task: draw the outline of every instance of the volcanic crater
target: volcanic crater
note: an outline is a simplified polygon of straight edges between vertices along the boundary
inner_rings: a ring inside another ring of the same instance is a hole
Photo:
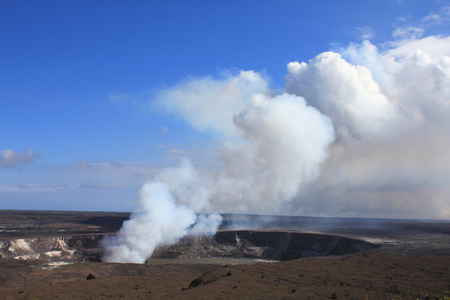
[[[400,252],[412,254],[450,254],[449,224],[444,222],[416,222],[401,220],[385,220],[345,219],[240,215],[224,215],[224,221],[219,231],[214,236],[186,236],[174,245],[164,246],[157,248],[147,262],[157,259],[190,260],[188,259],[221,258],[236,259],[236,263],[243,259],[280,261],[306,257],[353,254],[366,251],[387,252]],[[22,211],[2,211],[1,217],[0,254],[3,258],[11,258],[23,260],[35,260],[45,262],[67,262],[100,261],[102,253],[102,238],[106,235],[113,235],[129,217],[129,213],[75,212],[65,212],[43,211],[36,212]]]
[[[15,211],[0,211],[0,299],[87,299],[162,298],[166,299],[239,298],[296,299],[323,299],[327,298],[362,299],[440,299],[448,295],[449,284],[450,222],[406,220],[324,218],[241,215],[224,215],[221,229],[213,236],[186,236],[174,245],[157,248],[145,264],[100,263],[102,252],[101,239],[107,235],[114,235],[129,217],[129,213],[95,212]]]

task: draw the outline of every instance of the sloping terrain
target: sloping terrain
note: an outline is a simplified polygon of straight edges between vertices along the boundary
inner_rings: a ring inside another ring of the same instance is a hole
[[[5,299],[147,299],[155,298],[168,299],[442,299],[448,295],[450,280],[450,256],[420,256],[385,254],[359,254],[347,256],[305,258],[281,262],[248,265],[182,264],[136,264],[82,263],[69,265],[50,270],[37,268],[26,261],[2,261],[0,268],[4,271],[1,276],[0,298]],[[97,278],[93,280],[85,279],[91,273]]]

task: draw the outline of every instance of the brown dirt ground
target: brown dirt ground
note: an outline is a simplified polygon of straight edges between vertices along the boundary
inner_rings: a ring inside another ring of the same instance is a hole
[[[51,270],[43,269],[40,262],[0,258],[0,299],[221,299],[443,299],[450,300],[450,223],[426,223],[422,222],[400,223],[387,220],[373,227],[363,226],[367,221],[353,220],[347,221],[339,219],[327,224],[326,219],[313,219],[310,228],[306,226],[312,218],[282,218],[275,224],[284,230],[301,228],[356,237],[385,238],[397,242],[385,245],[374,252],[345,256],[306,258],[274,263],[223,266],[225,260],[179,261],[159,261],[150,259],[148,264],[120,264],[88,262],[62,266]],[[50,236],[63,229],[66,234],[105,234],[115,232],[130,214],[122,213],[24,211],[0,211],[0,226],[2,239]],[[95,274],[96,280],[86,280],[89,273]]]
[[[147,299],[152,298],[175,299],[450,299],[450,256],[421,256],[375,253],[344,256],[308,258],[272,263],[224,266],[216,264],[143,264],[80,263],[47,270],[25,261],[4,260],[0,262],[0,299]],[[95,280],[85,279],[90,272],[96,276]]]

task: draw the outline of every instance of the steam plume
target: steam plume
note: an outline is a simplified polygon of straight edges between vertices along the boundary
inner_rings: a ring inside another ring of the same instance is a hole
[[[391,43],[390,48],[382,52],[368,41],[359,45],[353,44],[338,53],[330,52],[322,53],[308,62],[289,62],[284,93],[273,96],[263,75],[252,71],[243,71],[234,76],[229,74],[220,79],[208,78],[193,78],[181,84],[160,92],[155,101],[183,118],[196,129],[213,135],[219,145],[224,168],[212,174],[203,174],[195,170],[188,158],[183,159],[179,167],[162,170],[156,182],[145,185],[141,192],[141,212],[133,214],[116,236],[105,240],[105,260],[141,262],[150,256],[156,246],[174,243],[184,235],[202,232],[214,233],[220,223],[220,215],[196,215],[201,212],[288,213],[290,214],[426,218],[450,218],[450,118],[450,38],[429,37],[419,40],[410,40]]]

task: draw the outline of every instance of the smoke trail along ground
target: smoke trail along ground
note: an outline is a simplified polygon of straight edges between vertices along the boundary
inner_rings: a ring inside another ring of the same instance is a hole
[[[450,90],[450,38],[430,37],[422,39],[398,42],[381,54],[375,46],[366,41],[361,45],[352,44],[340,54],[331,52],[322,53],[307,63],[289,62],[284,94],[272,97],[264,77],[254,71],[244,71],[235,76],[229,74],[222,79],[196,78],[160,92],[156,100],[167,109],[181,116],[196,129],[213,134],[218,141],[225,167],[212,175],[198,173],[187,159],[183,160],[179,168],[164,169],[158,177],[159,182],[144,186],[141,196],[142,214],[135,213],[115,237],[105,240],[106,260],[122,261],[123,257],[134,257],[136,250],[140,253],[136,262],[140,262],[151,254],[156,246],[177,242],[195,222],[195,214],[203,211],[268,213],[293,213],[311,215],[331,215],[352,216],[450,218],[449,170],[450,122],[449,116]],[[168,222],[157,222],[158,209]],[[198,225],[211,233],[215,228]],[[211,227],[219,226],[216,218]],[[143,234],[133,237],[132,232]],[[157,229],[145,230],[149,226]]]

